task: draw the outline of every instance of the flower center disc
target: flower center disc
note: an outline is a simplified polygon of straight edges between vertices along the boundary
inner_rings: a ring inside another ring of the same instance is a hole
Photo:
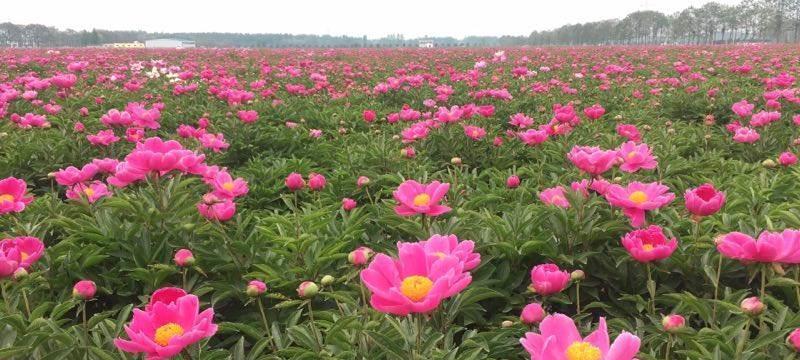
[[[629,200],[635,203],[636,204],[641,204],[648,200],[648,197],[644,192],[640,191],[635,191],[629,195]]]
[[[14,197],[12,195],[8,194],[3,194],[1,195],[0,196],[0,204],[8,202],[12,202],[14,201]]]
[[[418,302],[425,298],[432,288],[433,282],[428,277],[416,275],[413,275],[405,278],[402,282],[400,288],[401,293],[414,302]]]
[[[161,346],[167,346],[172,338],[178,336],[183,335],[184,329],[179,325],[175,323],[168,323],[161,326],[156,330],[154,337],[154,342]]]
[[[233,182],[227,182],[222,185],[222,188],[227,191],[231,191],[234,189],[234,185]]]
[[[413,200],[413,204],[416,206],[427,206],[430,204],[431,196],[425,193],[421,193],[423,194],[416,195]]]
[[[587,342],[575,342],[568,347],[566,351],[566,358],[569,360],[599,360],[602,358],[602,354],[599,348]]]

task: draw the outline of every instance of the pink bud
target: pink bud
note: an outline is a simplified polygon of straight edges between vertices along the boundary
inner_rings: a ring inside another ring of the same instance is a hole
[[[357,185],[359,188],[370,183],[370,179],[368,177],[364,176],[359,176],[357,180]]]
[[[358,266],[365,265],[373,254],[373,250],[367,247],[362,246],[356,249],[349,253],[348,257],[348,261],[352,264]]]
[[[298,286],[297,291],[298,295],[302,298],[311,298],[315,296],[318,292],[319,288],[317,284],[313,282],[309,281],[304,281]]]
[[[520,179],[517,175],[513,175],[508,177],[506,182],[506,186],[511,189],[516,188],[520,185],[521,180]]]
[[[83,300],[87,300],[91,299],[95,296],[96,290],[96,285],[93,281],[89,280],[81,280],[74,285],[73,290],[73,297]]]
[[[350,198],[343,198],[342,201],[342,208],[346,211],[350,211],[354,209],[357,205],[356,201]]]
[[[182,267],[186,267],[194,265],[195,261],[193,254],[190,250],[186,249],[179,249],[174,256],[174,261],[177,266]]]
[[[672,314],[663,317],[662,321],[662,325],[665,331],[671,333],[677,332],[685,326],[685,319],[682,315]]]
[[[542,321],[546,313],[540,303],[531,303],[524,307],[521,313],[521,321],[525,324],[529,325],[536,324]]]
[[[323,189],[326,185],[326,179],[323,175],[314,173],[309,174],[309,180],[308,184],[310,189],[314,191],[318,191]]]
[[[246,294],[251,297],[255,297],[260,295],[264,293],[266,290],[266,284],[261,281],[257,280],[253,280],[248,283],[246,290]]]
[[[291,191],[296,191],[301,189],[305,186],[305,182],[301,174],[293,172],[286,177],[285,184]]]
[[[743,312],[748,315],[753,316],[759,316],[765,310],[766,306],[758,297],[754,296],[745,299],[741,302],[740,307]]]

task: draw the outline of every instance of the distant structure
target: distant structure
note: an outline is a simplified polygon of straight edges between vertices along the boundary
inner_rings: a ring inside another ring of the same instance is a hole
[[[132,42],[124,43],[110,43],[102,44],[102,47],[109,48],[144,48],[146,44],[136,41]]]
[[[435,45],[432,39],[424,38],[419,40],[419,48],[433,48],[436,46]]]
[[[146,48],[172,48],[176,49],[189,48],[196,48],[195,41],[176,39],[154,39],[150,40],[146,40],[144,46]]]

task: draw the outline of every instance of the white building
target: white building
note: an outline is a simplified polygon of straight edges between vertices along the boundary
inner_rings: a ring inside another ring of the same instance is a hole
[[[145,40],[145,48],[173,48],[177,49],[188,48],[195,48],[195,41],[176,39],[153,39],[151,40]]]
[[[419,42],[419,47],[422,48],[434,48],[435,46],[433,40],[429,39],[420,39]]]
[[[110,43],[102,44],[102,47],[111,48],[144,48],[146,44],[136,41],[128,43]]]

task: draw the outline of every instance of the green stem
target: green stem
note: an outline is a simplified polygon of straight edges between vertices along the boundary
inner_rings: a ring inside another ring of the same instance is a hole
[[[768,265],[763,265],[761,272],[760,296],[760,301],[766,303],[765,293],[766,283],[766,277]],[[759,328],[762,333],[765,329],[764,326],[765,325],[764,320],[764,315],[762,314],[759,318]]]
[[[655,283],[652,278],[652,269],[650,263],[646,263],[646,265],[648,280],[647,287],[650,298],[648,306],[650,311],[651,315],[655,315]]]
[[[182,274],[182,283],[183,289],[187,291],[188,292],[189,290],[187,282],[187,276],[188,268],[184,268]]]
[[[307,304],[309,315],[310,323],[312,330],[314,333],[314,337],[318,347],[318,350],[321,351],[322,349],[322,344],[320,339],[320,335],[318,331],[315,323],[315,319],[313,314],[313,310],[310,299]]]
[[[795,270],[795,282],[799,284],[795,287],[796,298],[797,300],[798,308],[800,308],[800,266],[797,266]]]
[[[276,345],[275,345],[273,337],[271,335],[271,331],[262,302],[260,298],[257,298],[256,301],[258,305],[262,320],[263,323],[265,328],[266,334],[268,337],[270,345],[271,346],[273,351],[276,351],[277,349]]]
[[[580,290],[580,281],[577,281],[576,284],[576,300],[577,310],[577,314],[581,314],[581,309]]]
[[[422,327],[423,329],[422,320],[422,314],[416,314],[414,315],[416,326],[416,338],[415,342],[416,350],[416,359],[423,359],[422,354]]]
[[[26,290],[23,288],[20,289],[23,299],[27,316],[30,321],[31,312]]]
[[[716,275],[716,281],[714,285],[714,301],[712,305],[712,326],[716,327],[717,305],[718,300],[719,296],[719,291],[721,275],[723,259],[723,257],[720,253],[719,257],[717,270]]]
[[[672,334],[668,334],[668,337],[666,349],[666,353],[665,360],[670,360],[670,356],[672,343]]]
[[[5,281],[0,280],[0,289],[4,302],[7,314],[12,314],[13,312],[10,303],[10,299],[8,295],[7,294],[7,282]]]

